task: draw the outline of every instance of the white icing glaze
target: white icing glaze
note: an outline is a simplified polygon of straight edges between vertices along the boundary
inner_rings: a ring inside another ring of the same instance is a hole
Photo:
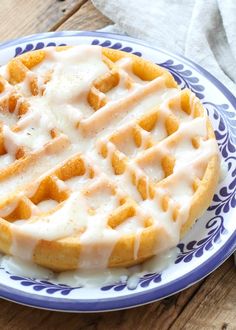
[[[43,153],[43,157],[39,157],[37,162],[37,166],[32,166],[25,168],[21,175],[16,174],[12,176],[7,177],[3,180],[1,180],[0,198],[4,198],[9,194],[15,191],[21,187],[23,187],[33,181],[37,180],[41,175],[45,175],[51,168],[59,166],[58,164],[62,165],[65,159],[73,155],[76,151],[73,145],[68,147],[68,141],[61,138],[58,142],[60,143],[60,149],[56,148],[52,150]],[[53,152],[53,157],[52,155]]]
[[[144,171],[146,173],[148,177],[152,179],[152,181],[156,183],[157,182],[164,178],[164,173],[162,168],[160,165],[160,160],[159,156],[163,154],[161,152],[154,154],[155,158],[145,161],[143,165],[142,162],[139,162],[139,164]]]
[[[34,251],[36,245],[38,240],[34,237],[26,232],[25,231],[24,226],[27,221],[23,220],[19,220],[14,223],[15,224],[10,224],[11,227],[14,227],[12,231],[13,231],[14,235],[12,235],[12,244],[10,250],[10,254],[19,258],[26,261],[31,261],[32,259],[32,251]]]
[[[3,218],[7,216],[13,212],[16,207],[18,203],[18,201],[14,201],[14,202],[7,205],[1,208],[0,213],[0,217],[4,217]]]
[[[101,131],[105,130],[105,134],[109,132],[109,129],[112,130],[116,129],[122,124],[132,121],[140,116],[153,107],[163,102],[169,97],[176,94],[180,91],[177,89],[166,89],[165,87],[163,78],[159,77],[146,84],[134,89],[128,96],[123,99],[118,100],[109,102],[92,116],[87,119],[81,120],[81,126],[84,134],[90,136],[96,134]],[[165,94],[162,89],[166,90]],[[109,128],[106,127],[109,125]]]
[[[7,271],[13,274],[20,276],[25,276],[33,278],[48,279],[52,278],[53,276],[53,272],[45,268],[39,266],[33,263],[28,261],[28,262],[19,258],[10,256],[3,256],[5,257],[1,258],[0,265]]]
[[[0,169],[2,169],[6,168],[6,167],[14,162],[14,157],[10,154],[3,154],[5,155],[0,155]]]
[[[58,202],[54,200],[50,199],[46,200],[45,200],[37,204],[37,208],[38,208],[40,212],[46,212],[52,209],[53,208],[55,208],[58,204]]]
[[[144,228],[143,217],[138,216],[140,215],[136,215],[129,218],[125,221],[120,224],[116,227],[116,230],[123,234],[131,234],[135,231],[137,230],[137,231],[142,229]]]
[[[221,161],[220,169],[220,173],[219,182],[225,181],[224,180],[226,177],[228,173],[228,167],[225,162]]]
[[[36,240],[40,237],[41,239],[50,240],[54,240],[66,237],[72,235],[77,231],[83,228],[86,224],[87,216],[87,212],[88,206],[84,197],[80,192],[71,193],[71,197],[65,202],[63,207],[57,210],[52,214],[44,216],[36,215],[29,220],[24,222],[25,223],[20,223],[21,232],[22,231],[32,237]],[[14,230],[18,227],[18,223],[14,222],[13,226],[15,227]],[[60,225],[58,225],[58,219],[60,219]]]
[[[0,123],[3,122],[3,123],[7,123],[8,126],[12,126],[16,124],[17,122],[18,117],[13,114],[9,114],[9,112],[2,112],[0,108]]]
[[[98,287],[121,282],[122,283],[127,283],[128,289],[134,289],[137,287],[139,279],[144,275],[148,273],[161,272],[168,268],[175,261],[177,254],[177,247],[166,252],[151,258],[140,265],[128,268],[109,268],[102,270],[82,270],[62,272],[58,275],[45,268],[36,265],[31,262],[24,261],[18,258],[10,256],[5,256],[0,259],[0,265],[13,274],[20,276],[26,276],[39,279],[50,279],[50,281],[61,284],[65,284],[73,287],[82,286],[88,288]]]
[[[134,259],[136,260],[138,258],[138,254],[140,245],[141,236],[142,234],[143,228],[137,228],[137,225],[135,230],[134,228],[134,231],[136,231],[136,235],[134,245]]]
[[[55,165],[61,166],[66,159],[77,153],[81,153],[87,167],[93,168],[95,178],[90,178],[88,171],[84,175],[72,177],[65,181],[54,178],[59,190],[70,190],[69,196],[54,212],[47,215],[33,212],[31,219],[17,221],[11,225],[13,233],[13,242],[11,253],[29,261],[38,239],[55,240],[77,235],[82,247],[79,264],[82,269],[106,268],[110,256],[114,246],[122,234],[135,233],[134,259],[138,256],[140,241],[145,219],[150,217],[154,222],[154,227],[163,231],[156,248],[156,253],[162,252],[178,244],[180,225],[187,219],[193,193],[192,184],[195,177],[201,177],[211,156],[217,153],[217,147],[215,139],[204,141],[207,135],[206,116],[195,118],[181,110],[180,90],[176,88],[167,88],[163,76],[150,81],[143,81],[132,73],[132,59],[123,59],[114,64],[120,75],[119,84],[105,94],[98,91],[99,96],[107,99],[107,103],[95,112],[88,102],[87,97],[94,80],[109,71],[102,59],[101,47],[79,46],[58,53],[52,48],[46,49],[46,59],[28,72],[24,81],[17,85],[18,90],[27,98],[29,109],[18,121],[14,132],[9,126],[10,121],[4,120],[3,130],[4,144],[7,154],[2,156],[4,166],[14,161],[17,150],[22,146],[31,152],[36,152],[52,141],[51,131],[56,128],[59,141],[65,134],[71,142],[67,150],[56,151],[53,155],[42,153],[43,158],[38,160],[35,168],[26,169],[22,177],[12,176],[1,183],[0,196],[15,190],[15,186],[23,186],[37,177],[37,183],[26,189],[25,193],[29,198],[36,191],[45,171],[50,174],[49,168],[55,169]],[[137,214],[127,219],[113,230],[108,225],[108,219],[112,212],[119,207],[119,196],[129,196],[138,203]],[[154,109],[158,112],[158,120],[150,133],[140,127],[141,143],[139,148],[132,137],[132,130],[139,118]],[[112,161],[116,148],[129,157],[123,174],[116,175],[112,166]],[[167,155],[175,157],[174,172],[166,178],[161,165],[162,158]],[[167,137],[166,120],[171,115],[179,119],[179,129]],[[29,84],[33,77],[37,77],[39,87],[43,95],[31,96]],[[38,211],[47,211],[58,204],[52,200],[38,203]],[[137,187],[143,177],[146,183],[146,200],[142,199]],[[110,139],[115,131],[121,136],[120,142],[113,144]],[[200,146],[196,150],[192,144],[192,138],[200,136]],[[163,211],[162,200],[166,195],[170,197],[167,210]],[[107,155],[104,159],[100,153],[103,142],[107,148]],[[180,206],[178,221],[173,221],[173,211]],[[151,199],[149,188],[150,183],[155,187],[155,197]],[[171,110],[168,103],[171,98],[175,99],[177,106]],[[0,211],[5,217],[17,206],[13,204],[12,209]],[[49,72],[52,77],[45,84],[45,77]],[[150,138],[157,143],[150,147]],[[14,117],[18,111],[20,105],[16,106]],[[191,104],[194,105],[195,98],[191,98]],[[130,282],[136,283],[137,277]],[[186,170],[190,173],[187,177]]]
[[[73,177],[65,181],[65,185],[68,187],[72,190],[77,190],[83,187],[88,183],[89,179],[87,177],[83,176],[77,176]]]

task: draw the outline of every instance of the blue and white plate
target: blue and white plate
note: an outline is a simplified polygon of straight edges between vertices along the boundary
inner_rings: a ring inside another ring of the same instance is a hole
[[[226,173],[224,178],[219,185],[210,207],[178,246],[178,254],[176,260],[162,273],[147,274],[141,278],[136,289],[131,291],[125,283],[117,283],[107,286],[91,288],[72,287],[47,281],[22,277],[9,273],[4,269],[0,268],[0,297],[8,299],[26,305],[53,310],[80,312],[102,311],[122,309],[140,305],[164,298],[188,287],[203,278],[215,269],[225,260],[229,257],[236,248],[236,107],[236,99],[225,86],[205,70],[193,62],[183,57],[149,46],[141,41],[120,35],[97,32],[75,32],[71,31],[39,34],[11,41],[0,45],[0,64],[4,64],[8,60],[25,52],[49,46],[62,45],[92,44],[117,49],[146,58],[162,66],[171,72],[180,86],[190,88],[201,100],[208,112],[214,127]]]

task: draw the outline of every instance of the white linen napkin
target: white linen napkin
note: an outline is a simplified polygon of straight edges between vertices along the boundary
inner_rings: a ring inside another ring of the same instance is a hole
[[[109,31],[122,33],[148,41],[157,46],[176,53],[182,54],[198,63],[214,75],[236,95],[236,0],[129,0],[92,0],[94,5],[106,16],[110,18],[115,24],[104,29]]]

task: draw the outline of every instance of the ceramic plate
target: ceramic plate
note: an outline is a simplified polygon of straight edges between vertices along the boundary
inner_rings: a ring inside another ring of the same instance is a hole
[[[151,47],[141,41],[120,35],[97,32],[62,32],[39,34],[11,41],[0,45],[0,65],[12,58],[28,51],[39,49],[50,46],[59,45],[93,44],[120,50],[142,56],[156,63],[169,70],[182,88],[188,87],[199,97],[208,112],[214,127],[226,174],[218,186],[211,205],[202,217],[178,246],[178,254],[175,261],[162,273],[147,274],[141,278],[136,289],[130,290],[125,283],[115,283],[111,285],[87,289],[80,287],[72,287],[43,280],[22,277],[7,272],[4,268],[0,268],[0,297],[8,299],[23,304],[46,309],[66,311],[81,312],[103,311],[127,308],[144,304],[164,298],[188,287],[207,275],[219,266],[236,249],[236,165],[236,98],[215,78],[209,73],[198,65],[184,57],[169,53],[163,50]]]

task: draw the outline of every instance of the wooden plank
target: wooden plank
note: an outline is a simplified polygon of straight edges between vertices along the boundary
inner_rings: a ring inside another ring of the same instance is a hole
[[[168,298],[162,301],[127,310],[103,313],[81,314],[76,314],[52,312],[42,310],[38,310],[22,306],[6,301],[2,300],[0,306],[0,321],[1,329],[7,330],[14,329],[18,330],[33,329],[55,329],[59,330],[70,329],[70,330],[77,329],[133,329],[135,324],[136,329],[153,329],[157,327],[160,329],[167,329],[198,289],[201,283],[199,283],[177,295]]]
[[[197,293],[178,318],[173,324],[171,328],[172,330],[181,329],[193,330],[206,329],[224,329],[231,330],[236,329],[236,270],[233,261],[233,256],[227,261],[221,267],[210,276]]]
[[[15,38],[26,35],[40,32],[44,32],[55,29],[59,25],[60,25],[70,16],[80,8],[80,6],[86,2],[86,0],[69,0],[65,1],[47,0],[42,1],[36,0],[18,1],[20,0],[1,0],[0,15],[0,42],[4,41],[8,39]]]
[[[67,20],[61,25],[58,28],[58,30],[94,30],[102,28],[112,23],[109,19],[101,14],[93,5],[90,0],[89,0],[76,12]]]

